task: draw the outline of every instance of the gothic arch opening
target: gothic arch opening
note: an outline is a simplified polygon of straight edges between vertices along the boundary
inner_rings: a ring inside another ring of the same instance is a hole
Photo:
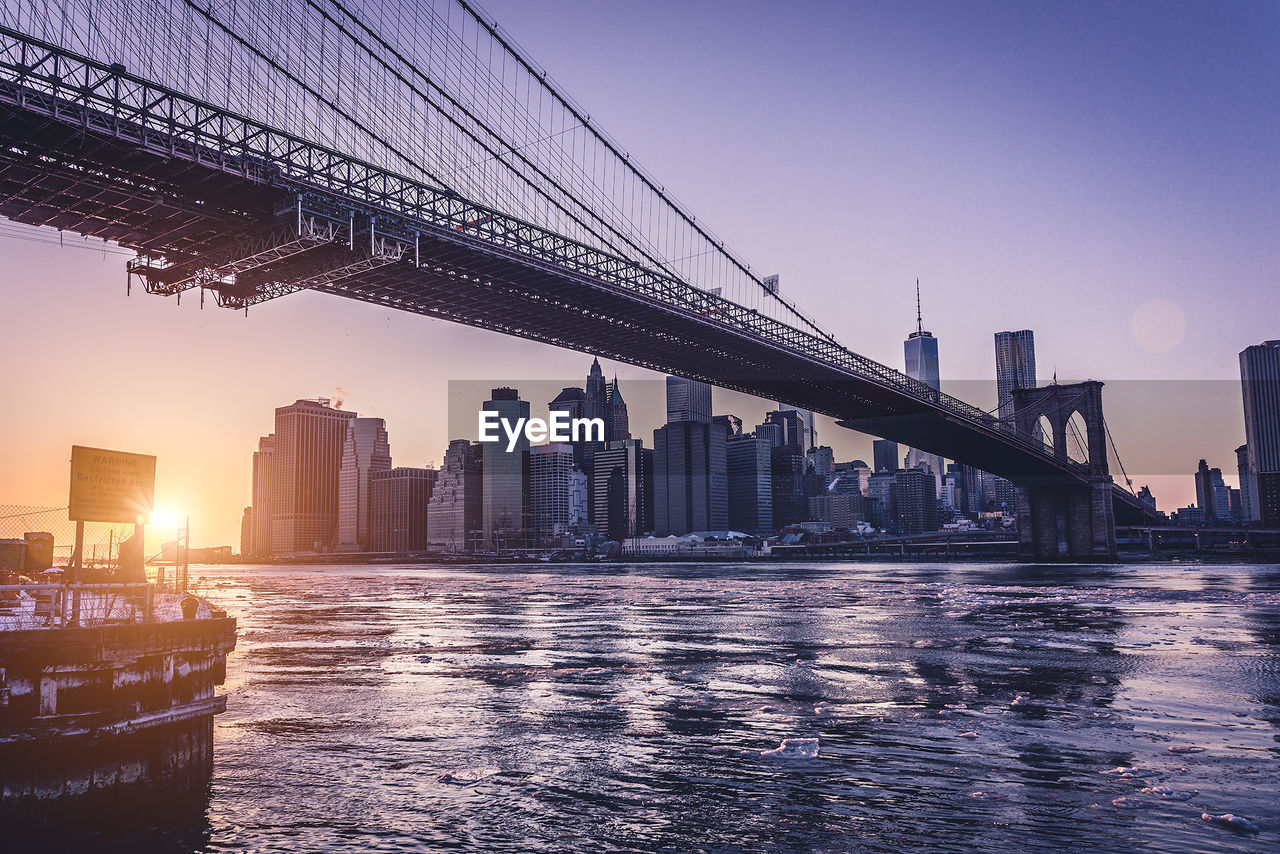
[[[1079,464],[1087,464],[1089,460],[1088,431],[1084,418],[1078,410],[1072,413],[1066,424],[1066,452],[1069,459]]]

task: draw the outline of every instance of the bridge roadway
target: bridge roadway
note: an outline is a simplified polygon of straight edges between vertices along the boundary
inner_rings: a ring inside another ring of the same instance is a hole
[[[396,175],[129,74],[121,66],[108,66],[0,26],[0,216],[112,241],[139,252],[129,271],[152,292],[170,294],[192,287],[208,287],[222,306],[240,309],[305,288],[570,348],[788,403],[835,417],[845,426],[968,463],[1024,486],[1086,483],[1082,470],[1001,427],[994,417],[844,348],[831,338],[795,328],[621,257],[565,238],[453,194]],[[1115,516],[1120,523],[1155,520],[1145,505],[1117,486],[1114,490]]]

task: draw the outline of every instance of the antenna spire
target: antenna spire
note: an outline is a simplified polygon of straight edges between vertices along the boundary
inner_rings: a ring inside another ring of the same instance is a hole
[[[916,284],[917,308],[917,330],[919,333],[923,333],[922,317],[921,311],[920,292],[919,280],[917,277]]]

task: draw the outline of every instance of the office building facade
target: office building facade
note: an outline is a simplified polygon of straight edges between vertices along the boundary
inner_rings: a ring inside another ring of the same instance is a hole
[[[278,556],[324,550],[334,544],[337,531],[339,479],[343,446],[347,437],[348,422],[355,418],[356,414],[331,407],[327,399],[301,400],[275,410],[275,446],[272,456],[271,489],[271,522],[272,556]]]
[[[387,430],[384,419],[355,417],[348,422],[339,475],[339,503],[337,540],[339,548],[361,550],[369,548],[370,506],[369,484],[372,473],[390,470],[392,463]]]
[[[1252,519],[1269,528],[1280,527],[1280,340],[1271,340],[1258,345],[1248,347],[1239,354],[1246,434],[1246,458],[1251,494],[1249,500]]]
[[[449,442],[427,509],[427,532],[429,547],[448,552],[472,551],[481,545],[482,525],[482,481],[480,447],[463,438]]]
[[[484,540],[487,548],[500,550],[524,546],[528,524],[528,440],[522,430],[510,451],[506,439],[488,443],[484,451],[482,470],[483,484],[482,495]],[[530,402],[519,399],[518,390],[504,387],[492,389],[490,400],[482,404],[483,411],[496,413],[499,419],[513,425],[530,417]]]
[[[767,536],[774,531],[771,457],[772,447],[768,440],[752,434],[740,434],[727,437],[726,452],[728,528],[761,537]]]
[[[428,511],[430,500],[439,475],[438,470],[427,468],[400,467],[373,471],[369,475],[369,550],[382,553],[406,553],[427,550],[430,539],[428,533],[429,520]]]

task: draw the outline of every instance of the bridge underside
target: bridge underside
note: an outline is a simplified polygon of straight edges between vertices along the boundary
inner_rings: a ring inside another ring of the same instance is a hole
[[[1011,446],[996,426],[987,429],[840,368],[735,329],[711,316],[701,316],[483,241],[463,231],[423,223],[416,230],[416,252],[408,256],[379,256],[368,211],[341,239],[314,250],[282,254],[228,283],[208,283],[225,306],[245,307],[302,287],[544,342],[799,405],[840,419],[845,426],[974,465],[1029,489],[1081,482],[1052,461]],[[0,217],[109,240],[172,264],[208,256],[300,220],[299,196],[323,191],[280,175],[265,163],[246,158],[178,156],[161,142],[147,146],[10,105],[0,105]],[[1116,521],[1141,523],[1145,510],[1130,496],[1115,490]],[[153,270],[159,289],[164,275]]]

